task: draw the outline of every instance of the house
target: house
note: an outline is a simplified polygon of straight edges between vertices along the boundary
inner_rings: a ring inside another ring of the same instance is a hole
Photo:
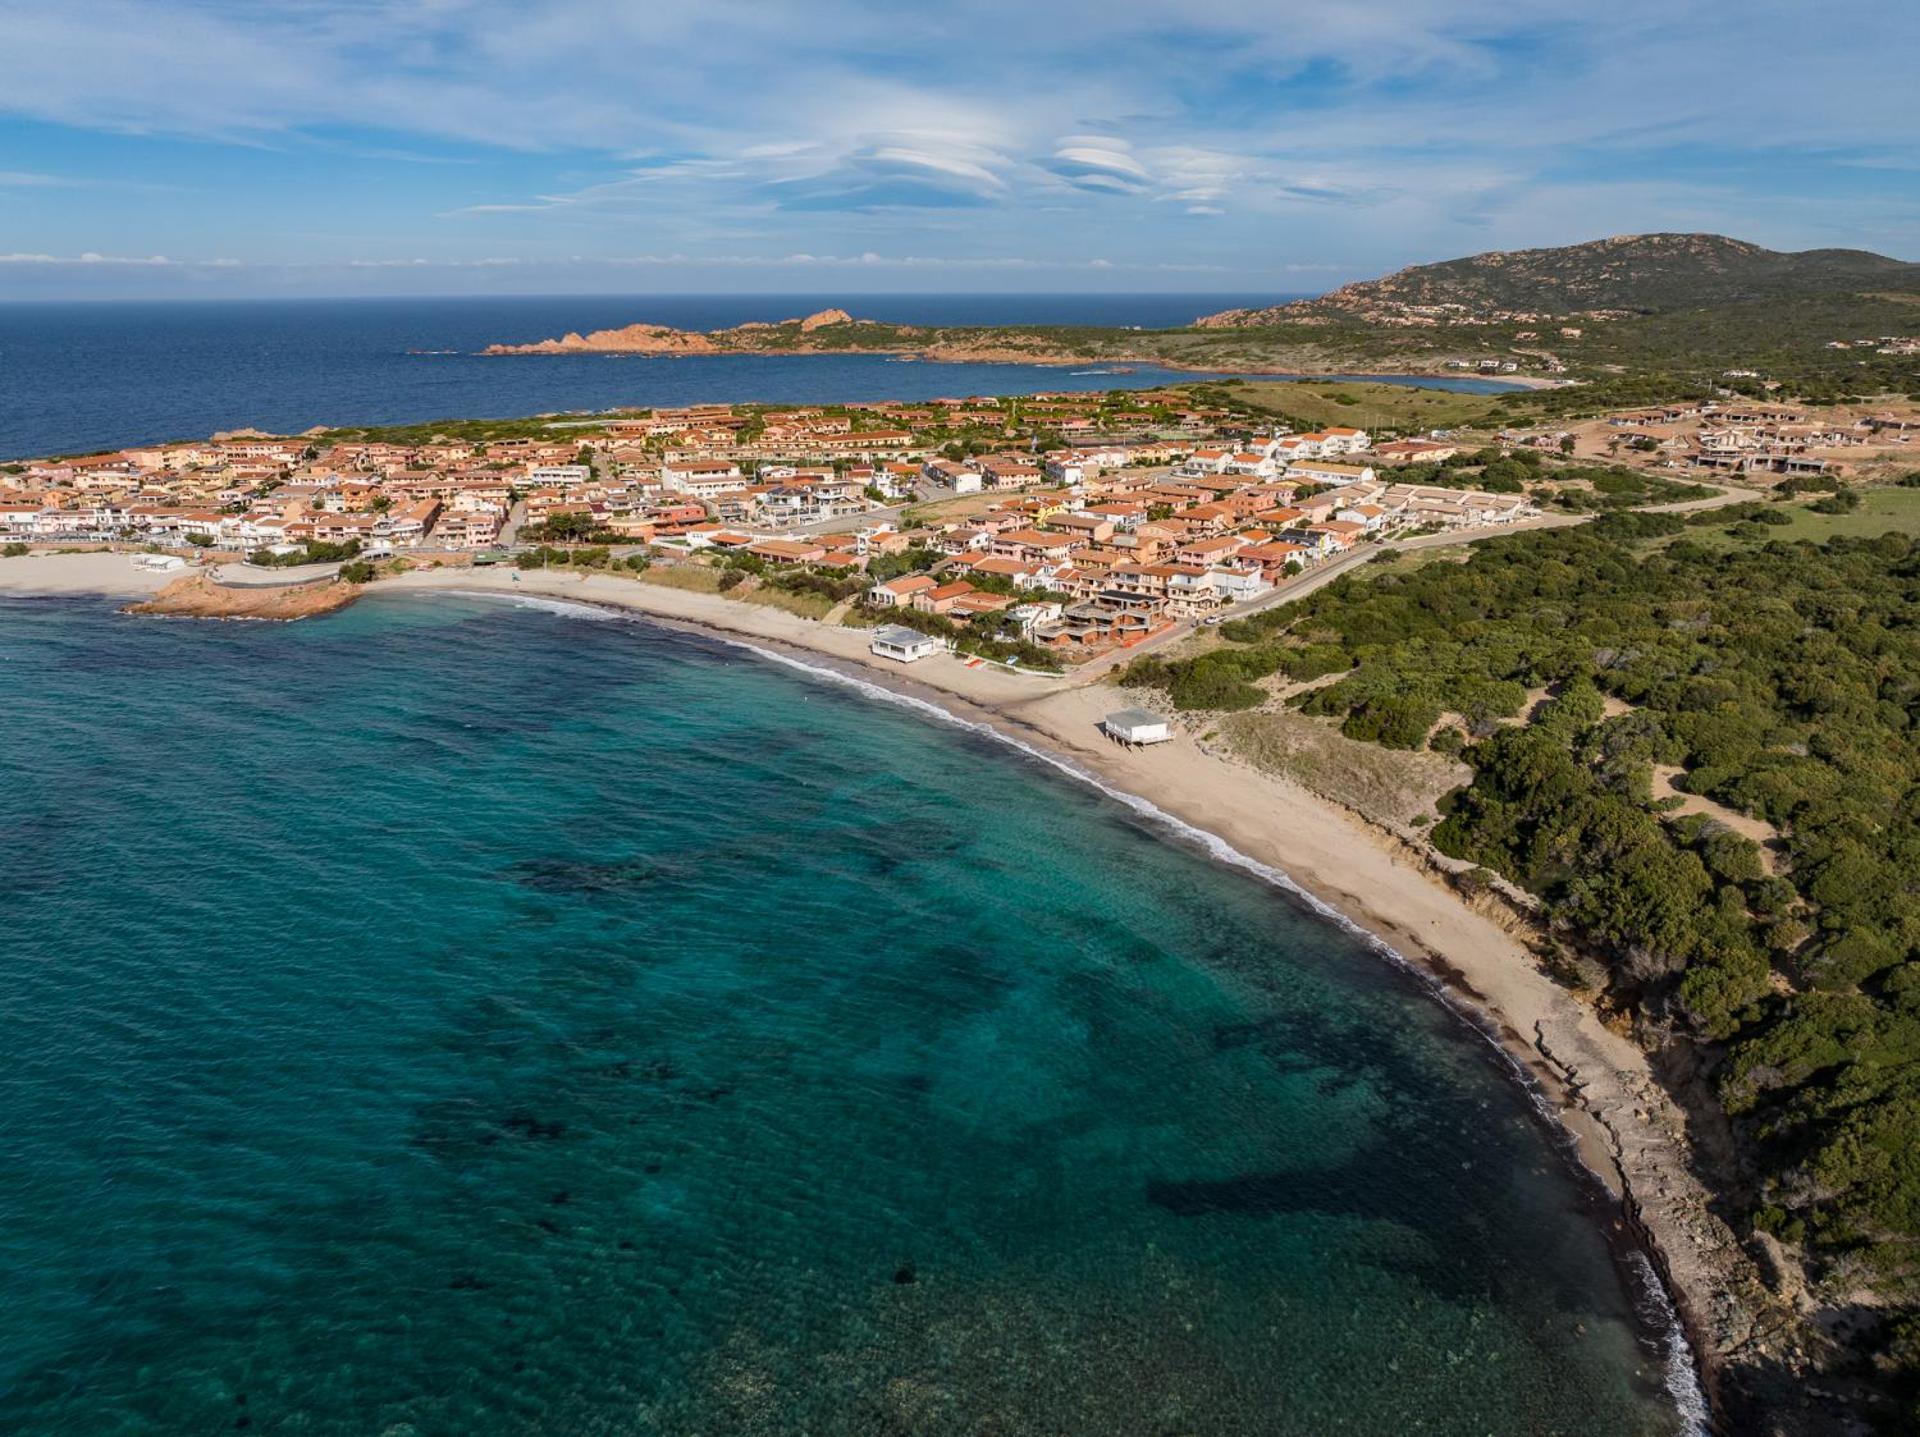
[[[878,607],[897,607],[908,606],[916,595],[934,590],[939,587],[938,581],[926,574],[913,574],[876,584],[869,590],[867,597],[869,602]]]
[[[1344,485],[1373,482],[1377,476],[1371,466],[1315,460],[1290,463],[1286,471],[1288,477],[1305,479],[1313,483]]]
[[[991,549],[993,554],[1020,559],[1057,562],[1068,559],[1074,548],[1085,541],[1077,535],[1053,533],[1034,529],[1013,529],[997,536],[992,540]]]
[[[697,498],[709,498],[743,486],[744,477],[736,462],[714,460],[681,460],[665,463],[661,471],[661,485],[667,490],[687,494]]]
[[[908,601],[908,606],[917,611],[935,615],[943,615],[953,609],[965,596],[979,592],[973,585],[963,580],[958,580],[915,592]]]
[[[1052,516],[1047,522],[1052,528],[1076,535],[1091,543],[1100,544],[1105,543],[1112,538],[1116,526],[1110,517],[1094,513],[1071,512]]]
[[[944,644],[940,639],[901,625],[884,625],[875,630],[869,648],[873,654],[905,663],[911,663],[940,652]]]
[[[815,541],[806,541],[772,539],[747,544],[744,551],[771,564],[812,564],[822,560],[828,552],[823,545]]]

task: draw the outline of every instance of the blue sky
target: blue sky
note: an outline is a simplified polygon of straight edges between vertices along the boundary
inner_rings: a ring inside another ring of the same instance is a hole
[[[1920,259],[1920,7],[1911,0],[1609,0],[1609,4],[1467,0],[945,0],[935,6],[850,0],[170,0],[0,0],[0,298],[511,293],[1062,291],[1304,292],[1428,259],[1652,230],[1716,230],[1782,248],[1853,246]]]

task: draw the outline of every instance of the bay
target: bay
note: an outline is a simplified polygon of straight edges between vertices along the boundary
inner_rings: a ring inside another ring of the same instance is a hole
[[[1489,1047],[1355,937],[1035,761],[743,652],[643,624],[453,596],[374,597],[337,616],[292,626],[139,621],[97,602],[0,600],[0,1029],[9,1035],[0,1080],[0,1429],[65,1435],[251,1430],[311,1433],[1673,1433],[1662,1346],[1596,1224],[1593,1200]]]
[[[521,342],[647,320],[696,330],[785,318],[841,303],[866,318],[921,324],[1048,323],[1161,326],[1184,324],[1201,313],[1254,301],[1248,296],[927,296],[642,297],[0,304],[0,460],[203,437],[240,426],[295,433],[317,425],[380,424],[714,402],[809,403],[1146,387],[1198,376],[1141,365],[1123,375],[1009,364],[929,364],[873,355],[648,357],[611,355],[487,357],[476,352],[492,342]],[[1448,377],[1418,382],[1468,392],[1497,392],[1500,381]]]

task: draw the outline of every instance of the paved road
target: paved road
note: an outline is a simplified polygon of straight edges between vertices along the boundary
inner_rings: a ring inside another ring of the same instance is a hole
[[[281,568],[261,567],[246,563],[228,563],[214,567],[210,574],[217,583],[231,588],[269,588],[288,587],[334,576],[340,566],[336,563],[311,564]]]
[[[1369,562],[1386,550],[1407,551],[1464,546],[1519,532],[1575,526],[1600,517],[1597,513],[1573,514],[1551,513],[1493,528],[1445,532],[1365,546],[1327,562],[1275,588],[1268,593],[1224,613],[1223,619],[1241,619],[1284,604],[1296,602]],[[1176,644],[1200,626],[1188,619],[1132,647],[1103,655],[1074,670],[1076,677],[1086,682],[1096,681],[1113,669],[1140,655]],[[1705,498],[1651,506],[1631,512],[1656,513],[1682,513],[1709,510],[1764,497],[1757,491],[1723,484],[1721,492]]]
[[[497,547],[510,547],[517,543],[519,532],[526,519],[527,502],[523,499],[514,502],[502,524]]]

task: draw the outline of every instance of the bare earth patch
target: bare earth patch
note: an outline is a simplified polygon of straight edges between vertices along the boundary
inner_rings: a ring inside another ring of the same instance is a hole
[[[1231,751],[1254,766],[1288,777],[1320,796],[1352,810],[1371,821],[1401,830],[1419,815],[1431,816],[1439,798],[1471,779],[1466,765],[1436,753],[1392,750],[1346,738],[1328,722],[1285,710],[1228,715],[1218,726],[1219,737]]]
[[[1716,821],[1728,829],[1760,845],[1762,861],[1769,873],[1776,872],[1782,836],[1773,825],[1701,795],[1685,792],[1675,786],[1675,780],[1685,772],[1682,768],[1668,765],[1655,765],[1652,772],[1651,795],[1655,802],[1670,798],[1681,800],[1670,812],[1686,815],[1701,815]]]

